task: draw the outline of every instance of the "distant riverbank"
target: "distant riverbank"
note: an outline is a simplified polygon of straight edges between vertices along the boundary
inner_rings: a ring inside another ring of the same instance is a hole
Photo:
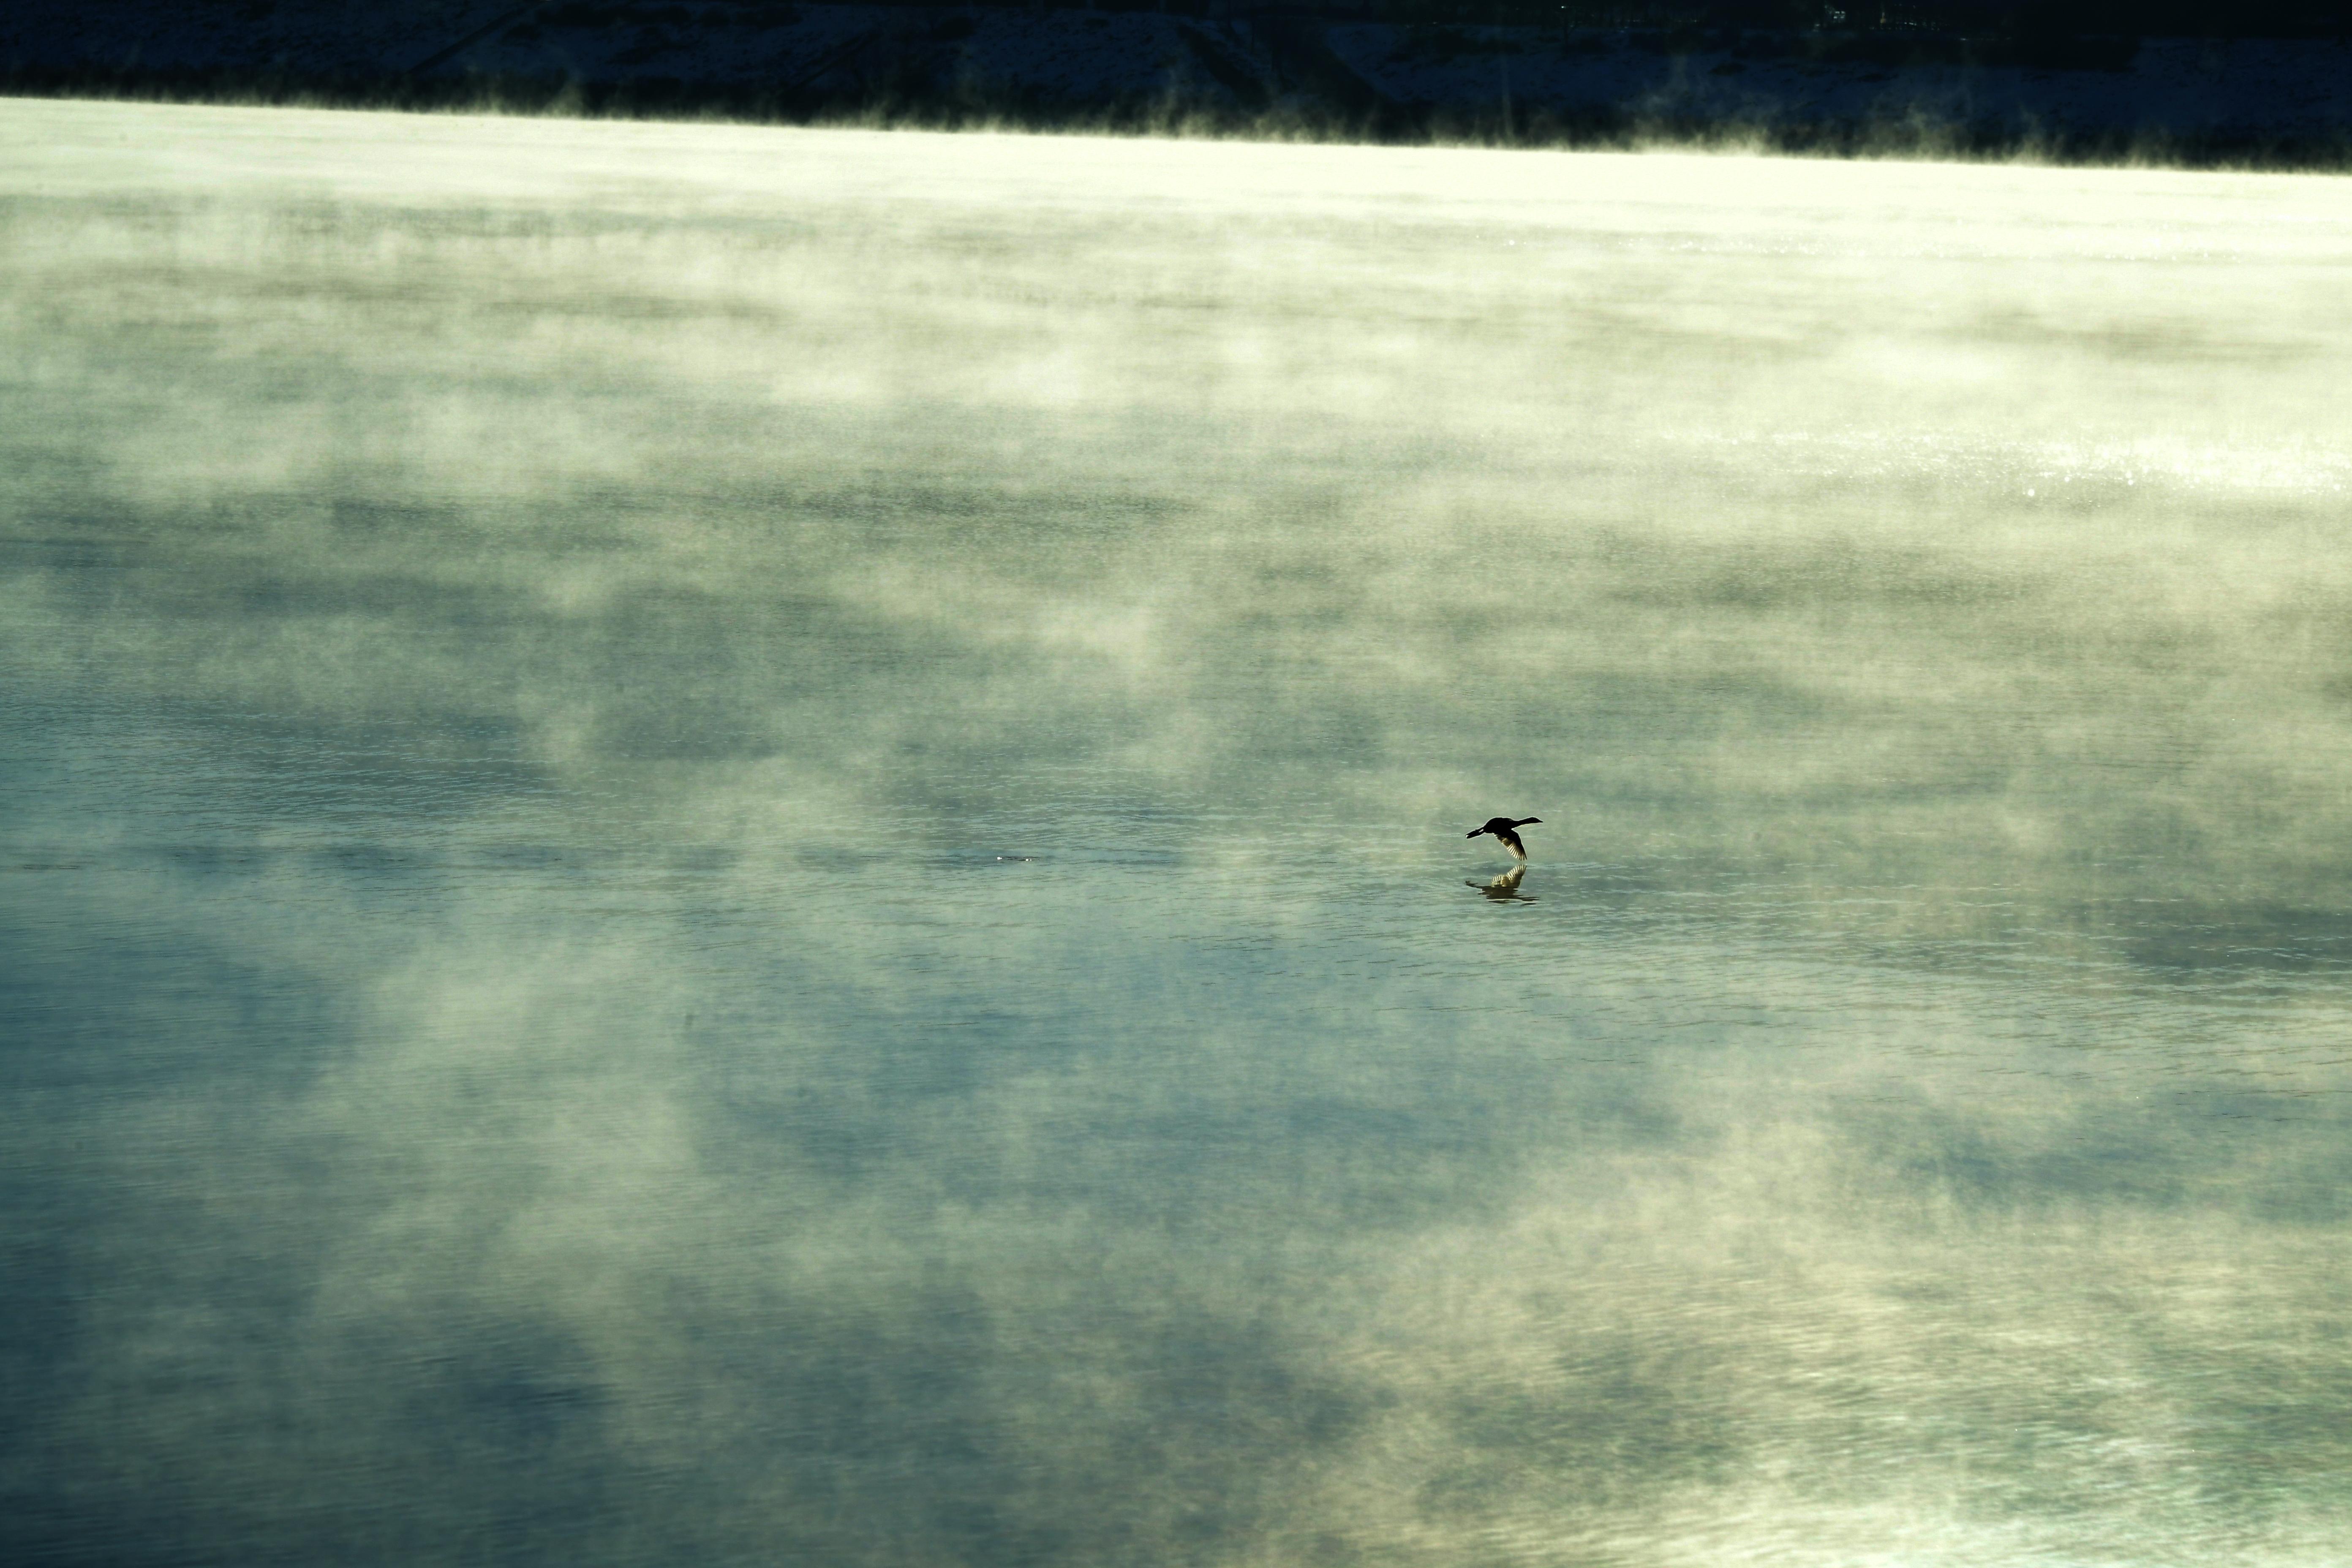
[[[1784,150],[2001,155],[2337,169],[2352,166],[2352,43],[2325,39],[2090,39],[2040,57],[1924,35],[1410,25],[1290,15],[850,5],[514,5],[489,0],[425,0],[390,14],[334,0],[194,7],[171,0],[21,0],[0,23],[0,89],[7,92],[595,114],[1314,136],[1358,140],[1620,146],[1656,142],[1743,143]]]

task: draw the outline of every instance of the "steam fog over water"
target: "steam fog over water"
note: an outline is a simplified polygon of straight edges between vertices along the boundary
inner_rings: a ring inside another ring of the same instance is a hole
[[[0,1555],[53,1563],[2325,1564],[2352,1550],[2352,184],[2318,178],[777,131],[17,102],[0,105]],[[1470,826],[1536,815],[1524,880]]]

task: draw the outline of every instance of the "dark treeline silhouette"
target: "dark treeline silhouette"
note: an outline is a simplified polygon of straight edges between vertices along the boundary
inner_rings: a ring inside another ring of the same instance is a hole
[[[1926,33],[1986,40],[2084,37],[2342,37],[2352,32],[2352,0],[864,0],[945,9],[988,8],[1169,12],[1209,16],[1286,15],[1384,21],[1651,30],[1728,29],[1866,33]],[[789,0],[550,0],[523,21],[560,26],[785,26],[798,10]],[[268,13],[267,0],[222,0],[223,8],[248,16]]]
[[[2352,31],[2352,5],[2343,0],[1298,0],[1282,8],[1352,13],[1383,19],[1580,27],[1680,27],[1946,33],[1961,37],[2027,38],[2059,36],[2340,37]]]
[[[839,0],[543,0],[441,27],[421,16],[348,51],[320,22],[361,0],[184,0],[211,16],[195,47],[145,51],[131,24],[152,16],[149,0],[16,0],[33,10],[0,58],[0,91],[654,118],[724,116],[751,121],[1162,132],[1176,129],[1404,143],[1460,141],[1523,145],[1613,147],[1723,138],[1788,152],[1999,155],[2029,147],[2042,159],[2352,171],[2352,135],[2334,89],[2352,41],[2352,0],[849,0],[882,12],[836,10]],[[1072,39],[1096,40],[1082,68],[1026,70],[1007,47],[1055,61]]]

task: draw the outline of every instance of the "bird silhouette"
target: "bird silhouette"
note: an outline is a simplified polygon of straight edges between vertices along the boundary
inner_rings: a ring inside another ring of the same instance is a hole
[[[1524,845],[1515,830],[1519,827],[1540,823],[1541,819],[1533,816],[1525,819],[1493,818],[1465,836],[1471,839],[1485,834],[1492,834],[1516,858],[1523,860],[1527,858]]]

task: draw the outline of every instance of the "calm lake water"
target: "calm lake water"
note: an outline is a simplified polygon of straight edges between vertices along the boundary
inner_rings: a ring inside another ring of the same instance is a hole
[[[135,1564],[2343,1564],[2352,1536],[2352,181],[2165,173],[876,134],[18,102],[0,104],[0,1539],[11,1563]],[[1474,824],[1536,815],[1523,880]]]

